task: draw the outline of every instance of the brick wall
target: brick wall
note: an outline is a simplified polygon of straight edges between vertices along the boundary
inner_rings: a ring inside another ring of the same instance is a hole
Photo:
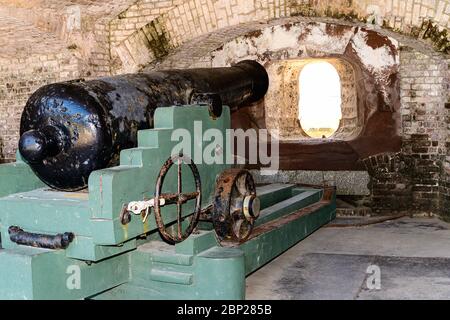
[[[175,6],[182,4],[185,0],[142,0],[138,1],[122,12],[114,19],[110,23],[110,39],[112,48],[116,46],[125,40],[137,30],[143,27],[167,11]]]
[[[45,84],[82,77],[110,75],[109,44],[109,32],[106,32],[110,19],[106,18],[98,19],[97,9],[101,9],[100,14],[105,15],[111,11],[114,17],[119,13],[112,12],[114,8],[120,12],[122,10],[118,4],[113,4],[106,9],[97,6],[108,4],[106,0],[94,1],[66,1],[62,0],[52,1],[9,1],[1,0],[0,5],[0,157],[0,162],[14,161],[19,134],[20,116],[28,98],[34,91]]]
[[[397,115],[400,119],[398,130],[403,139],[403,145],[400,152],[392,154],[380,154],[366,158],[363,162],[371,176],[370,189],[372,194],[370,198],[374,211],[382,214],[392,212],[392,210],[407,210],[413,212],[443,213],[449,206],[443,205],[450,202],[449,192],[450,180],[443,167],[447,150],[446,142],[448,138],[448,109],[448,82],[450,78],[448,72],[448,61],[445,55],[426,48],[419,41],[393,33],[387,32],[389,36],[395,36],[399,41],[401,47],[400,54],[400,90],[400,105]],[[203,66],[217,66],[223,64],[223,57],[229,57],[233,61],[245,58],[239,56],[243,51],[235,45],[242,38],[246,38],[250,34],[258,34],[257,30],[265,28],[263,24],[257,25],[245,24],[239,27],[226,28],[219,32],[199,37],[175,50],[160,64],[151,64],[149,68],[161,68]],[[258,50],[251,50],[256,58],[263,52],[265,57],[277,55],[272,52],[266,52],[261,46]],[[271,20],[268,26],[295,22],[292,19]],[[311,18],[308,22],[326,21],[332,24],[333,20]],[[236,52],[235,56],[228,50],[227,43],[231,43]],[[220,57],[215,56],[220,49]],[[292,48],[292,52],[299,51]]]
[[[401,107],[399,111],[401,118],[402,151],[397,154],[383,154],[365,159],[368,171],[372,173],[371,188],[374,208],[380,212],[392,210],[411,210],[435,212],[443,212],[445,205],[450,202],[450,179],[444,168],[446,151],[448,109],[443,108],[448,99],[448,64],[441,55],[430,53],[429,47],[444,53],[449,53],[448,34],[450,7],[450,1],[413,1],[403,0],[367,1],[278,1],[274,2],[212,1],[190,1],[187,6],[173,8],[155,20],[151,29],[160,32],[149,32],[148,26],[132,34],[117,46],[122,65],[115,71],[133,71],[149,64],[155,67],[183,67],[209,65],[208,52],[212,52],[233,37],[232,32],[250,31],[253,26],[248,21],[270,19],[288,16],[326,17],[349,21],[368,22],[392,31],[391,35],[399,39],[405,48],[401,53]],[[167,48],[155,55],[154,43]],[[243,29],[232,27],[240,23]],[[409,36],[400,38],[399,34]],[[220,28],[217,32],[209,33]]]
[[[446,98],[445,105],[446,135],[445,137],[446,151],[447,149],[445,158],[443,162],[440,188],[441,202],[441,211],[448,221],[450,218],[450,57],[447,61],[447,80],[443,84],[446,88],[447,95],[444,99]]]
[[[57,54],[51,54],[35,56],[24,58],[0,59],[0,72],[2,76],[0,83],[0,148],[1,162],[14,161],[18,142],[20,119],[22,110],[31,94],[36,90],[42,86],[51,83],[71,79],[78,77],[78,61],[68,54],[59,53]]]
[[[435,211],[439,206],[439,187],[442,163],[445,159],[447,130],[445,109],[446,97],[448,88],[446,84],[448,65],[445,59],[438,55],[427,56],[409,49],[403,51],[401,55],[402,61],[401,77],[402,99],[403,135],[404,144],[403,152],[410,155],[415,161],[414,169],[412,173],[412,193],[415,209]]]
[[[403,142],[402,151],[397,154],[383,154],[366,159],[365,164],[371,176],[371,189],[374,208],[380,212],[387,212],[393,210],[408,210],[412,212],[442,213],[447,215],[448,210],[444,204],[442,199],[448,200],[448,176],[443,169],[443,165],[448,148],[446,144],[448,137],[446,104],[448,91],[448,62],[442,55],[436,54],[426,55],[411,48],[404,47],[400,53],[401,99],[402,134]]]
[[[240,0],[46,0],[0,0],[0,132],[2,161],[13,160],[17,144],[19,117],[26,100],[35,89],[47,83],[80,77],[88,78],[140,70],[144,68],[214,66],[212,53],[221,46],[247,32],[261,29],[261,24],[276,24],[278,19],[311,18],[304,21],[325,21],[342,23],[351,26],[366,26],[398,40],[404,49],[400,53],[401,108],[398,112],[401,119],[400,133],[403,138],[402,150],[398,153],[377,155],[363,160],[371,176],[372,201],[375,209],[381,211],[411,209],[424,211],[443,212],[450,216],[450,107],[448,55],[450,51],[448,29],[450,25],[450,0],[339,0],[335,1],[315,0],[292,0],[262,1]]]

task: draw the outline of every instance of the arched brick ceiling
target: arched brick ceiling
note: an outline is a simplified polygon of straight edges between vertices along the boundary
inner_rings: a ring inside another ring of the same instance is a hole
[[[121,63],[117,64],[115,72],[134,71],[145,65],[163,57],[173,50],[183,44],[208,33],[218,31],[228,27],[236,26],[251,22],[255,23],[279,18],[297,16],[333,18],[346,21],[368,23],[401,34],[410,35],[416,38],[426,39],[438,49],[446,52],[450,50],[448,44],[448,34],[444,31],[449,28],[450,0],[424,0],[418,1],[394,0],[350,1],[346,0],[330,1],[293,1],[284,0],[275,2],[263,1],[253,2],[245,0],[226,1],[222,0],[191,0],[175,6],[162,14],[132,34],[118,45],[112,48],[112,56],[118,56]]]
[[[175,48],[164,58],[152,61],[144,69],[149,70],[160,68],[184,68],[208,65],[208,62],[212,64],[211,54],[218,50],[227,44],[232,42],[239,38],[256,33],[268,28],[286,24],[307,23],[313,23],[348,26],[352,26],[371,29],[384,36],[396,39],[401,45],[411,47],[427,55],[433,55],[437,53],[428,45],[411,37],[402,35],[392,31],[380,28],[373,28],[362,23],[352,23],[336,19],[324,18],[291,17],[287,18],[274,19],[269,21],[255,23],[251,22],[225,28],[218,31],[205,34],[198,37]]]

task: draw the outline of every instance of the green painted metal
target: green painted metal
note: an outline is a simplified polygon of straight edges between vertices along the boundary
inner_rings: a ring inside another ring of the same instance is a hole
[[[28,165],[24,163],[21,157],[19,152],[17,152],[16,157],[16,162],[12,163],[4,164],[0,165],[0,175],[1,179],[0,186],[0,197],[2,197],[19,192],[23,192],[28,191],[39,188],[45,186],[36,176]]]
[[[245,271],[247,275],[255,271],[297,243],[302,240],[322,226],[335,218],[335,204],[330,205],[320,208],[312,213],[300,217],[288,223],[273,229],[241,245],[239,248],[245,252]]]
[[[292,196],[292,191],[296,185],[288,184],[271,184],[273,185],[268,185],[257,187],[257,193],[260,200],[260,206],[261,210],[271,206],[279,202],[287,199]]]
[[[311,189],[297,189],[303,194],[312,194],[312,199],[320,195],[313,208],[308,203],[303,202],[304,206],[295,206],[289,201],[284,201],[284,210],[280,210],[269,216],[264,227],[267,231],[242,244],[231,247],[223,247],[217,242],[214,231],[205,231],[191,237],[186,241],[173,247],[155,241],[142,246],[130,254],[132,261],[132,278],[130,282],[94,297],[96,299],[241,299],[245,298],[245,277],[267,263],[328,222],[335,218],[336,208],[335,197],[329,202],[321,202],[323,190]],[[280,186],[273,186],[273,190],[277,190]],[[290,220],[293,214],[297,218]],[[285,189],[293,191],[292,187]],[[303,199],[296,199],[301,203]],[[300,209],[305,211],[296,213]],[[157,277],[152,276],[155,272]]]
[[[196,163],[201,177],[203,198],[201,206],[205,207],[212,203],[212,197],[214,193],[216,176],[229,167],[226,163],[230,150],[226,144],[220,141],[214,142],[214,148],[218,144],[222,146],[221,164],[209,165],[203,162],[202,153],[211,143],[202,139],[202,132],[213,128],[225,132],[230,126],[230,113],[228,107],[224,107],[222,115],[219,119],[211,119],[207,106],[192,106],[188,107],[174,107],[157,109],[155,115],[155,129],[139,131],[138,136],[138,147],[121,151],[120,166],[93,172],[89,179],[89,192],[60,192],[46,188],[29,177],[30,184],[23,185],[20,193],[14,193],[0,199],[0,231],[4,240],[2,247],[14,250],[16,245],[10,242],[7,231],[10,226],[18,226],[29,232],[48,234],[55,234],[63,232],[73,232],[77,237],[66,252],[68,257],[92,261],[98,261],[136,248],[135,238],[143,234],[156,231],[157,227],[152,214],[143,224],[141,217],[134,217],[129,225],[123,226],[119,218],[123,205],[129,202],[152,198],[154,194],[156,180],[162,165],[172,154],[174,147],[180,143],[178,133],[184,134],[184,138],[190,137],[194,140],[187,144],[192,150],[184,150]],[[11,178],[21,181],[28,176],[22,172],[30,169],[26,164],[21,162],[10,165],[0,165],[0,173],[15,166],[22,171],[12,171]],[[183,172],[183,192],[194,192],[193,175],[186,166]],[[176,170],[172,169],[165,180],[163,192],[176,192]],[[161,209],[167,222],[174,221],[176,217],[176,206],[168,206]],[[193,201],[183,207],[186,214],[193,210]],[[1,180],[0,190],[7,188],[8,180]]]
[[[228,248],[222,247],[217,243],[214,231],[204,231],[192,236],[183,243],[181,250],[178,244],[174,247],[163,244],[159,241],[152,241],[140,247],[130,254],[131,260],[131,281],[125,284],[94,297],[94,299],[118,299],[122,300],[129,299],[180,299],[184,300],[211,299],[245,299],[245,273],[244,252],[236,248]],[[196,253],[191,255],[177,253],[178,251]],[[161,259],[161,252],[164,252],[165,258]]]
[[[58,192],[47,188],[34,176],[28,166],[19,159],[16,164],[0,165],[0,173],[8,174],[0,182],[0,230],[3,241],[0,251],[0,299],[79,299],[83,298],[108,299],[245,299],[245,276],[259,268],[335,217],[335,198],[328,202],[322,202],[323,189],[301,188],[292,185],[271,185],[258,188],[263,209],[253,238],[240,245],[220,244],[214,231],[200,230],[174,247],[162,242],[155,225],[153,213],[144,224],[140,216],[133,216],[130,224],[123,226],[118,218],[124,204],[153,197],[156,179],[162,165],[179,141],[171,137],[181,128],[194,139],[193,146],[201,150],[211,144],[200,139],[202,131],[214,128],[224,132],[230,125],[229,109],[225,108],[222,117],[216,120],[211,119],[206,106],[159,108],[155,115],[155,129],[140,131],[138,135],[138,148],[121,151],[120,166],[94,172],[89,179],[89,190],[85,192]],[[52,234],[74,231],[75,239],[66,250],[47,250],[24,247],[11,242],[8,235],[8,228],[13,225],[18,226],[29,232]],[[199,169],[202,183],[203,208],[212,203],[216,176],[228,167],[225,160],[230,154],[229,146],[223,145],[223,164],[207,165],[195,160],[195,149],[190,152]],[[164,192],[176,192],[176,175],[174,169],[166,178]],[[190,172],[186,169],[183,174],[183,188],[185,192],[193,191],[193,180]],[[163,207],[163,218],[174,222],[176,206]],[[79,270],[81,288],[74,288],[70,285],[74,270]],[[211,225],[203,223],[202,228],[211,229]],[[294,213],[304,209],[304,214]],[[258,232],[259,228],[264,228],[265,232]]]
[[[13,250],[0,250],[0,299],[33,299],[37,300],[48,299],[82,299],[130,281],[128,255],[120,255],[101,262],[89,265],[83,261],[67,258],[63,251],[55,251],[25,247],[20,247]]]
[[[182,129],[186,131],[186,135],[193,137],[191,154],[191,158],[195,158],[195,147],[202,150],[211,143],[202,141],[198,125],[201,124],[203,132],[209,129],[218,129],[222,132],[229,128],[230,120],[229,108],[225,108],[220,119],[212,120],[206,107],[195,107],[175,107],[158,109],[155,114],[155,129],[140,131],[138,136],[139,144],[138,148],[121,151],[121,165],[117,167],[94,172],[89,179],[89,194],[90,206],[93,213],[92,223],[94,228],[98,227],[99,231],[94,234],[94,243],[102,245],[112,245],[117,244],[142,234],[156,229],[154,219],[148,219],[145,225],[138,219],[133,219],[129,225],[123,227],[119,220],[119,214],[124,203],[153,197],[156,179],[163,163],[169,158],[174,147],[180,143],[171,138],[176,129]],[[201,159],[193,159],[197,165],[201,177],[203,198],[202,204],[204,208],[212,202],[211,196],[215,187],[215,177],[230,165],[222,164],[212,166],[202,163]],[[192,175],[186,168],[183,173],[183,192],[195,191]],[[165,179],[166,192],[176,192],[176,173],[173,169]],[[175,220],[176,205],[162,208],[163,214],[169,222]],[[229,148],[224,145],[223,160],[224,164]],[[186,212],[193,207],[187,206]]]
[[[262,210],[256,224],[258,226],[280,217],[285,214],[293,212],[300,209],[317,202],[322,198],[323,191],[319,189],[314,190],[301,190],[302,192],[282,201],[275,204]]]

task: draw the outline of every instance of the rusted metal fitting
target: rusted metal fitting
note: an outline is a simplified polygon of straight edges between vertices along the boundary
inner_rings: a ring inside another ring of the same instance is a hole
[[[211,118],[215,119],[219,118],[222,114],[223,110],[223,105],[222,100],[220,95],[216,93],[193,93],[190,100],[190,104],[207,105]]]
[[[244,215],[248,221],[252,221],[254,219],[258,218],[260,214],[260,199],[255,195],[257,194],[253,194],[245,197],[243,203],[243,211]]]
[[[66,249],[69,245],[74,239],[75,235],[71,232],[67,232],[62,234],[52,235],[48,235],[33,233],[26,232],[22,229],[16,226],[12,226],[7,230],[10,236],[10,240],[15,243],[21,245],[29,246],[38,248],[53,249]]]
[[[138,201],[134,201],[129,203],[126,210],[128,213],[132,213],[136,215],[143,215],[143,223],[145,223],[150,213],[152,207],[153,209],[155,201],[154,199],[149,199],[151,200]],[[160,206],[164,206],[166,202],[164,198],[159,199]],[[130,221],[131,219],[131,214],[130,216]]]

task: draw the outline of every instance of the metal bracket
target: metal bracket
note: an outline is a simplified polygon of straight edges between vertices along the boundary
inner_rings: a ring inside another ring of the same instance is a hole
[[[149,199],[151,200],[138,201],[134,201],[129,203],[126,210],[136,215],[141,215],[142,212],[145,211],[145,215],[143,219],[143,223],[145,223],[150,213],[151,208],[153,208],[155,203],[154,199]],[[159,199],[160,206],[164,206],[165,204],[165,199],[161,198]]]

